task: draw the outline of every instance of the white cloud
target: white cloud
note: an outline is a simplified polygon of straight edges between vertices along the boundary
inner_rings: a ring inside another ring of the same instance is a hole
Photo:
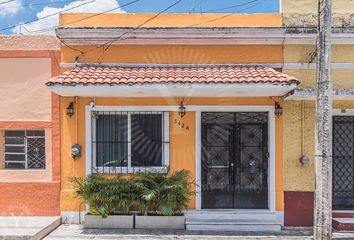
[[[64,6],[63,8],[45,7],[40,11],[36,15],[38,19],[53,14],[55,15],[32,23],[23,25],[24,26],[18,26],[13,29],[13,33],[32,34],[48,34],[52,35],[55,34],[55,30],[51,29],[45,32],[41,32],[41,30],[53,27],[58,26],[59,20],[59,14],[56,14],[55,13],[72,8],[78,7],[64,12],[62,13],[98,13],[106,11],[119,6],[117,0],[80,0],[78,1],[74,1],[69,4]],[[110,12],[125,12],[119,8],[115,10]],[[78,6],[82,4],[85,5]]]
[[[9,2],[1,4],[0,5],[0,17],[4,17],[16,15],[15,14],[22,9],[21,4],[21,0],[16,0],[14,1]],[[0,2],[4,2],[6,1],[2,1]]]

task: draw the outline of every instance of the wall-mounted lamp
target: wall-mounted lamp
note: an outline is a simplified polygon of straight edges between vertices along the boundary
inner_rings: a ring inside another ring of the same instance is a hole
[[[280,102],[275,102],[275,113],[274,111],[275,116],[279,118],[281,115],[282,117],[283,111],[283,109],[279,103]]]
[[[184,105],[183,100],[182,100],[178,109],[178,113],[181,118],[183,118],[186,114],[186,109]]]
[[[66,112],[67,116],[71,118],[74,114],[74,103],[72,102],[70,102],[67,107],[66,110]]]
[[[299,160],[302,165],[306,165],[309,164],[310,160],[308,156],[304,155],[302,155]]]

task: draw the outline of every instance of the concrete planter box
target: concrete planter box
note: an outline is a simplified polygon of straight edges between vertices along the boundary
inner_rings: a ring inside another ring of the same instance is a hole
[[[134,225],[134,216],[132,215],[110,215],[106,218],[102,218],[101,216],[89,215],[85,215],[85,219],[84,228],[92,228],[113,229],[121,228],[126,229],[132,229]]]
[[[138,229],[185,229],[185,217],[183,216],[135,216],[135,228]]]

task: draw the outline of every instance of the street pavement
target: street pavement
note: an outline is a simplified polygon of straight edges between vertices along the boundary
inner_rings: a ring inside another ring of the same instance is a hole
[[[125,230],[91,229],[83,229],[81,225],[63,225],[60,226],[46,237],[43,239],[48,240],[81,240],[85,239],[102,240],[110,240],[114,239],[125,240],[139,240],[143,239],[152,240],[170,239],[177,240],[220,240],[241,239],[245,240],[254,239],[262,239],[271,240],[275,239],[284,240],[295,240],[312,239],[312,234],[310,229],[288,229],[277,232],[209,232],[189,231],[175,230],[177,231],[165,230]],[[334,232],[334,239],[354,239],[354,232]]]

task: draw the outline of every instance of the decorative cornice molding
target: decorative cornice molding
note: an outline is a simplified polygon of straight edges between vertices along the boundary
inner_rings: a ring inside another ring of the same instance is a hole
[[[298,88],[294,90],[292,94],[286,97],[285,100],[315,100],[316,98],[316,93],[315,89],[311,88]],[[333,99],[336,100],[354,100],[354,89],[334,89],[333,92]]]
[[[123,67],[212,67],[223,66],[221,67],[230,66],[259,66],[275,68],[281,68],[283,64],[277,63],[270,63],[265,64],[261,63],[243,64],[169,64],[139,63],[101,63],[96,65],[107,67],[118,67],[116,66]],[[95,65],[96,64],[78,63],[61,63],[60,66],[64,68],[69,68],[89,66]]]
[[[221,65],[220,66],[230,65],[228,66],[261,66],[268,67],[276,69],[287,69],[291,70],[296,69],[305,69],[316,70],[316,64],[314,63],[307,64],[309,63],[263,63],[241,64],[147,64],[149,63],[142,64],[138,64],[130,63],[132,64],[120,63],[107,63],[105,64],[100,64],[100,66],[105,66],[110,67],[114,66],[129,67],[144,67],[148,66],[153,67],[179,66],[181,67],[186,66],[200,66],[198,67],[204,66],[209,67]],[[354,69],[354,63],[331,63],[332,69]],[[72,63],[66,62],[59,65],[64,68],[73,68],[77,66],[86,66],[86,63]]]
[[[220,28],[216,27],[210,28],[141,28],[137,29],[133,28],[109,27],[60,27],[56,29],[57,36],[68,45],[100,45],[108,42],[114,40],[113,45],[176,45],[180,44],[189,45],[206,45],[210,44],[217,45],[270,45],[293,44],[315,44],[316,40],[316,29],[310,28],[259,27],[239,28]],[[354,44],[354,29],[350,28],[334,28],[332,36],[333,38],[333,44]],[[125,34],[123,38],[119,39],[122,34]]]

